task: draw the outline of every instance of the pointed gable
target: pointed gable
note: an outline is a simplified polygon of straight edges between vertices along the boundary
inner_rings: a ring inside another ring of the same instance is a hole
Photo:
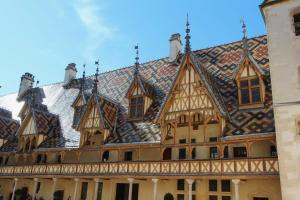
[[[227,117],[227,115],[222,98],[217,90],[214,86],[213,80],[211,80],[205,69],[201,67],[197,61],[195,60],[194,56],[191,52],[190,54],[184,56],[182,62],[181,62],[179,71],[173,83],[173,85],[160,113],[159,118],[161,119],[164,114],[166,120],[175,120],[176,116],[172,114],[168,115],[168,113],[181,112],[187,112],[190,110],[197,110],[197,112],[202,112],[202,116],[214,116],[217,114],[225,118]]]

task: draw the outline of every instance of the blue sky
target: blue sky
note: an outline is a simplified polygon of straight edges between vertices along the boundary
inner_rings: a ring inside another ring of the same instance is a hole
[[[243,16],[247,24],[249,38],[267,33],[258,7],[262,0],[220,0],[214,1],[202,0],[85,0],[63,1],[59,0],[37,1],[30,0],[26,1],[8,0],[1,1],[0,12],[0,67],[1,71],[0,76],[0,95],[18,91],[21,75],[27,72],[32,73],[40,81],[40,85],[63,81],[65,68],[68,63],[73,62],[77,63],[78,76],[81,76],[83,63],[87,63],[87,75],[95,72],[94,60],[99,59],[101,64],[100,72],[107,71],[134,64],[134,45],[139,42],[140,50],[140,62],[145,62],[150,60],[168,56],[169,46],[168,40],[171,34],[179,32],[184,37],[186,13],[190,15],[192,49],[194,50],[235,41],[241,39],[242,35],[240,20]]]

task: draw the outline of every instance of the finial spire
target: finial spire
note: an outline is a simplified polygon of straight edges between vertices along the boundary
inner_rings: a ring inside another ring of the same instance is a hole
[[[186,34],[185,38],[186,40],[185,49],[185,53],[187,53],[191,51],[190,40],[191,36],[190,35],[190,29],[189,24],[190,26],[189,22],[188,13],[187,15],[186,30]]]
[[[135,70],[134,74],[137,75],[139,71],[139,48],[138,44],[133,48],[136,50],[136,54],[135,61],[136,59],[135,66]]]
[[[99,59],[96,61],[95,62],[96,67],[97,65],[96,69],[95,78],[94,82],[93,91],[91,92],[96,93],[98,92],[98,80],[99,66]]]
[[[80,91],[83,91],[84,90],[85,78],[85,72],[86,64],[83,64],[83,71],[82,78],[81,82]]]
[[[241,21],[242,25],[243,39],[242,38],[243,44],[243,49],[245,54],[248,54],[249,52],[248,42],[247,33],[247,29],[246,24],[244,18],[242,18]]]

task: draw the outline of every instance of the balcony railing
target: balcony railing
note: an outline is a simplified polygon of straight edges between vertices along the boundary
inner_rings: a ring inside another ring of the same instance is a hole
[[[8,177],[13,176],[29,176],[33,175],[40,176],[53,176],[51,175],[66,176],[82,175],[91,176],[102,176],[104,177],[126,175],[139,176],[166,176],[181,175],[196,176],[219,175],[279,175],[278,158],[246,158],[244,159],[233,159],[225,160],[221,159],[217,160],[203,160],[159,161],[142,161],[120,162],[85,163],[59,164],[24,165],[22,166],[4,166],[0,167],[0,176],[4,176]]]

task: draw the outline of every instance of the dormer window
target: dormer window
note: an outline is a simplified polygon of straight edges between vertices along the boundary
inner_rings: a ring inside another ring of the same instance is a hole
[[[130,105],[130,118],[133,119],[139,119],[143,117],[143,96],[133,96],[132,98],[131,96]]]
[[[298,36],[300,35],[300,13],[295,15],[294,16],[294,21],[295,31],[295,35]]]
[[[254,76],[255,77],[250,77],[245,79],[241,79],[239,82],[240,88],[240,103],[243,104],[247,104],[260,103],[262,102],[260,85],[260,81],[258,77]]]
[[[237,74],[236,79],[237,84],[238,88],[238,101],[240,106],[244,106],[248,107],[260,105],[264,102],[264,89],[265,89],[263,81],[261,75],[260,71],[256,68],[259,68],[253,64],[250,59],[246,58],[245,59],[240,67],[240,69]]]

